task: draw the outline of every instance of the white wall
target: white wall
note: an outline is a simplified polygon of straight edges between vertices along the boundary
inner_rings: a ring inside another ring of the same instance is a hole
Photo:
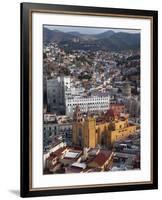
[[[19,170],[20,148],[19,150],[20,142],[19,136],[20,134],[20,117],[19,115],[20,111],[19,107],[20,101],[20,88],[20,68],[19,64],[20,56],[20,33],[19,29],[20,25],[20,17],[19,0],[6,0],[1,2],[0,21],[1,21],[0,34],[0,55],[1,60],[0,71],[0,90],[1,94],[0,103],[1,108],[0,111],[0,132],[1,136],[0,143],[1,160],[3,161],[0,166],[0,199],[17,199],[19,194]],[[39,0],[30,2],[40,2],[66,4],[72,4],[92,6],[118,7],[122,8],[145,9],[152,9],[159,10],[159,35],[162,35],[162,7],[159,0],[147,1],[149,0],[137,0],[133,1],[129,0],[60,0]],[[162,194],[161,182],[162,174],[161,170],[159,170],[159,190],[150,191],[126,192],[119,193],[119,192],[114,193],[88,194],[76,196],[76,195],[56,197],[55,198],[64,200],[83,199],[87,200],[91,199],[96,200],[101,199],[110,199],[114,200],[121,199],[129,199],[133,200],[138,199],[159,199]],[[159,74],[162,75],[162,60],[160,57],[159,62]],[[160,126],[159,135],[159,141],[162,141],[162,137],[161,135],[162,129]],[[162,160],[159,156],[159,169],[162,169]],[[159,90],[159,102],[162,102],[162,93]],[[159,114],[162,110],[162,103],[159,103]],[[162,152],[162,145],[159,145],[159,154]],[[161,54],[162,50],[161,46],[159,45],[159,55]],[[158,44],[162,44],[161,37]],[[51,199],[55,197],[46,197],[46,199]],[[162,83],[162,78],[159,82],[160,86]]]

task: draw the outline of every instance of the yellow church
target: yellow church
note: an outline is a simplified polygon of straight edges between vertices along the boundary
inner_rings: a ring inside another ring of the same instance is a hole
[[[120,105],[114,105],[99,119],[95,118],[94,116],[90,115],[83,117],[81,112],[79,106],[76,106],[76,110],[74,111],[73,120],[72,140],[74,145],[84,147],[88,147],[93,148],[98,146],[99,145],[104,146],[112,145],[114,142],[125,138],[132,134],[134,134],[136,130],[136,126],[131,124],[129,124],[128,119],[129,115],[127,114],[122,114],[121,116],[120,109]],[[119,109],[119,112],[116,111]]]

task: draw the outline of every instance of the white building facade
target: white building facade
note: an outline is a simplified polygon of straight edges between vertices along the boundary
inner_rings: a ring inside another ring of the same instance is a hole
[[[92,96],[93,97],[89,96],[91,97],[72,98],[67,98],[65,102],[66,108],[66,113],[68,116],[72,116],[75,109],[77,105],[80,107],[81,112],[85,112],[90,111],[90,112],[101,111],[105,111],[109,109],[110,100],[109,96],[104,97]]]
[[[70,77],[57,77],[59,78],[47,80],[47,102],[49,109],[51,113],[61,114],[65,114],[70,117],[72,117],[75,109],[77,105],[79,105],[81,112],[85,112],[89,111],[92,112],[101,111],[105,111],[109,109],[110,100],[110,96],[108,95],[99,95],[85,96],[85,89],[82,87],[74,87],[74,86],[71,82],[71,81]]]

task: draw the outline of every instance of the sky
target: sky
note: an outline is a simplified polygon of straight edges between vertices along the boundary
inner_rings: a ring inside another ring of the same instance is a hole
[[[130,29],[119,29],[115,28],[117,29],[108,28],[104,29],[106,28],[96,28],[82,27],[66,26],[59,26],[49,25],[45,25],[43,26],[51,30],[55,30],[53,29],[65,32],[72,32],[70,31],[74,32],[72,31],[78,32],[84,34],[98,34],[106,31],[111,30],[115,32],[120,32],[135,33],[140,33],[140,30]]]

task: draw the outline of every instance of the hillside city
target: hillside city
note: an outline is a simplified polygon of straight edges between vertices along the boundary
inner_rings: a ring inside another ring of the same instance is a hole
[[[101,39],[97,36],[85,35],[77,33],[64,33],[54,30],[55,31],[48,30],[48,34],[44,31],[43,50],[43,174],[78,173],[91,172],[114,171],[135,170],[140,169],[140,46],[131,46],[127,41],[127,49],[115,44],[107,45],[99,45]],[[109,35],[105,41],[110,42],[117,34],[111,31],[101,35]],[[136,35],[133,45],[139,42]],[[133,37],[131,33],[124,33],[130,35],[127,40]],[[120,39],[125,38],[122,32]],[[54,37],[56,32],[59,37]]]

